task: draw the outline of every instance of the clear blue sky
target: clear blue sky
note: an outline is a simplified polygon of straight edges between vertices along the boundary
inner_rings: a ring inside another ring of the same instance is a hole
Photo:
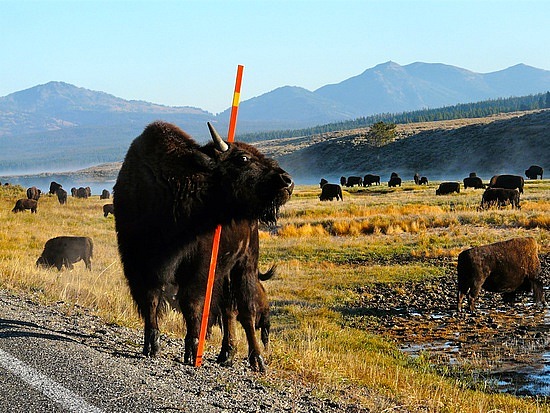
[[[136,99],[173,106],[194,106],[216,113],[231,106],[237,64],[245,65],[241,101],[257,96],[285,85],[300,86],[311,90],[352,77],[375,65],[391,60],[403,66],[417,61],[448,64],[483,73],[501,70],[519,63],[550,70],[550,0],[333,0],[278,0],[232,1],[194,0],[150,1],[117,0],[103,1],[58,1],[0,0],[0,96],[52,81],[64,81],[84,88],[106,92],[125,99]]]

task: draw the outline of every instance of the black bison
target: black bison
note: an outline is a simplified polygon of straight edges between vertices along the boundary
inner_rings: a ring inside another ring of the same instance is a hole
[[[380,185],[380,176],[371,174],[368,174],[364,176],[363,181],[363,186],[371,186],[372,184],[379,185]]]
[[[36,262],[36,266],[51,267],[55,266],[59,271],[64,266],[69,269],[74,269],[73,264],[81,260],[83,260],[88,270],[91,270],[91,259],[93,256],[93,243],[91,238],[87,237],[65,236],[61,236],[51,239],[46,242],[43,252]]]
[[[107,217],[109,213],[113,214],[114,216],[114,208],[113,204],[105,204],[104,206],[103,204],[103,209],[104,217]]]
[[[76,187],[72,187],[71,190],[71,195],[72,197],[76,197],[77,195],[77,189]]]
[[[525,172],[526,177],[530,179],[537,179],[539,175],[541,180],[543,177],[543,168],[537,165],[531,165]]]
[[[459,253],[457,270],[458,278],[458,291],[457,308],[460,313],[462,309],[462,301],[464,296],[468,296],[470,312],[474,312],[475,302],[482,288],[487,291],[503,293],[506,301],[513,302],[517,291],[533,291],[536,302],[545,303],[542,282],[538,279],[541,269],[541,265],[539,260],[537,243],[533,237],[513,239],[468,249]]]
[[[321,179],[319,184],[321,189],[327,182],[328,184],[328,181],[326,179],[322,178]]]
[[[78,198],[82,198],[86,199],[89,197],[89,193],[88,189],[83,187],[79,187],[76,192],[76,197]]]
[[[104,189],[103,188],[101,195],[100,194],[100,199],[110,199],[110,192],[108,190]]]
[[[476,176],[470,176],[463,179],[464,189],[470,188],[479,189],[483,189],[486,187],[485,186],[480,178]]]
[[[343,200],[341,185],[328,183],[327,184],[323,185],[320,196],[319,197],[320,201],[325,201],[327,200],[332,201],[335,197],[336,199],[337,200]]]
[[[417,173],[415,173],[413,177],[413,179],[415,183],[415,184],[419,185],[420,181],[420,175]]]
[[[362,178],[358,176],[351,176],[347,178],[346,183],[345,182],[346,187],[352,187],[356,185],[361,186],[362,186]]]
[[[34,200],[38,201],[41,195],[41,190],[34,186],[29,188],[28,188],[26,192],[27,194],[27,198],[30,199],[34,199]]]
[[[294,187],[293,179],[273,161],[251,146],[242,142],[225,143],[209,123],[213,143],[201,146],[175,125],[159,121],[151,124],[131,144],[117,178],[113,198],[116,232],[121,259],[130,290],[144,323],[143,355],[154,356],[160,349],[158,318],[162,313],[165,293],[177,286],[177,300],[186,323],[185,352],[184,361],[191,364],[196,358],[200,327],[214,232],[217,225],[223,226],[211,308],[222,308],[224,312],[224,338],[217,362],[230,365],[234,352],[234,327],[237,316],[246,333],[249,348],[248,359],[253,369],[265,371],[265,364],[254,332],[257,310],[254,299],[257,287],[259,245],[258,222],[276,223],[279,208],[289,199]]]
[[[493,188],[517,189],[523,195],[524,181],[523,176],[515,175],[496,175],[491,178],[488,188]]]
[[[49,194],[53,195],[56,194],[57,189],[61,188],[62,186],[62,185],[54,181],[53,181],[50,183]]]
[[[17,200],[12,212],[16,213],[19,212],[23,212],[28,209],[32,213],[36,213],[37,211],[37,207],[38,203],[35,199],[21,199]]]
[[[515,189],[495,188],[489,188],[485,190],[482,196],[481,208],[488,208],[492,206],[497,206],[502,207],[510,204],[513,208],[520,209],[520,196],[519,191]]]
[[[346,177],[342,176],[341,175],[340,181],[340,185],[342,186],[346,186]]]
[[[58,202],[62,205],[66,204],[67,202],[67,192],[61,187],[56,190],[56,194],[58,199]]]
[[[388,182],[388,187],[392,187],[401,186],[402,181],[398,174],[394,172],[393,171]]]
[[[424,176],[422,176],[419,181],[419,185],[428,185],[428,178]]]
[[[445,195],[453,193],[453,192],[460,193],[460,183],[456,182],[442,182],[436,191],[436,195]]]

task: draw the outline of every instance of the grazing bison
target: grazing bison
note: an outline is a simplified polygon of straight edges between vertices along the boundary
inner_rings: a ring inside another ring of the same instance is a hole
[[[103,209],[104,217],[107,217],[109,213],[113,214],[114,216],[114,208],[113,204],[105,204],[104,206],[103,204]]]
[[[100,196],[100,199],[110,199],[110,192],[108,190],[104,189],[103,190]]]
[[[352,187],[356,185],[361,186],[362,186],[362,178],[358,176],[351,176],[347,178],[346,183],[346,187]]]
[[[457,270],[458,278],[458,293],[457,308],[460,313],[462,309],[462,301],[464,296],[468,296],[470,312],[474,312],[475,302],[482,288],[487,291],[503,293],[505,300],[513,302],[516,291],[533,291],[536,302],[545,303],[542,283],[538,278],[541,270],[541,266],[538,256],[538,247],[534,238],[527,237],[513,239],[468,249],[459,253]]]
[[[541,180],[543,179],[543,168],[537,165],[532,165],[525,171],[525,175],[530,179],[537,179],[539,175]]]
[[[422,176],[419,181],[419,185],[428,185],[428,178],[424,176]]]
[[[328,183],[324,185],[323,185],[321,193],[319,197],[320,201],[325,201],[327,200],[332,201],[334,197],[337,200],[343,200],[341,185]]]
[[[58,202],[62,205],[66,204],[67,202],[67,192],[61,187],[56,190],[56,194],[58,199]]]
[[[62,185],[54,181],[53,181],[50,183],[49,194],[54,195],[58,189],[62,187]]]
[[[38,202],[36,200],[26,198],[28,199],[21,199],[17,200],[12,212],[16,213],[19,212],[23,212],[28,209],[33,213],[37,213],[37,206]]]
[[[34,186],[29,188],[28,188],[26,194],[27,192],[27,198],[29,199],[33,199],[37,201],[38,201],[41,195],[41,190]]]
[[[82,198],[86,199],[89,197],[89,193],[87,189],[88,188],[80,187],[77,189],[76,196],[78,198]]]
[[[491,178],[488,188],[493,188],[518,189],[521,194],[523,194],[524,180],[522,176],[516,175],[496,175]]]
[[[388,182],[388,187],[392,187],[401,186],[402,181],[398,174],[394,172],[393,171]]]
[[[144,355],[153,356],[161,349],[158,319],[162,312],[165,293],[177,285],[177,300],[186,323],[185,352],[184,361],[191,364],[196,357],[203,305],[214,231],[218,223],[223,226],[212,299],[212,308],[222,308],[225,313],[224,339],[217,362],[230,364],[234,353],[234,326],[237,315],[246,333],[249,349],[248,359],[253,369],[264,371],[265,365],[254,331],[257,309],[254,299],[257,288],[259,244],[258,222],[272,223],[276,221],[279,208],[290,198],[294,185],[292,179],[279,165],[248,144],[237,142],[226,144],[209,123],[213,142],[202,147],[175,125],[163,122],[154,122],[146,127],[143,133],[132,142],[120,170],[114,189],[113,199],[116,231],[121,260],[131,293],[144,322]]]
[[[436,195],[445,195],[453,193],[453,192],[460,193],[460,184],[457,182],[442,182],[436,191]]]
[[[463,179],[464,189],[466,189],[470,187],[476,189],[483,189],[486,187],[485,186],[480,178],[476,176],[470,176]]]
[[[55,266],[59,271],[64,266],[69,269],[73,269],[73,264],[81,260],[83,260],[88,270],[91,270],[91,259],[93,256],[93,243],[91,238],[87,237],[61,236],[47,240],[43,251],[36,263],[37,266],[51,267]]]
[[[371,174],[368,174],[364,176],[363,181],[363,186],[371,186],[372,184],[379,185],[380,185],[380,176]]]
[[[512,205],[512,208],[520,209],[520,196],[519,191],[515,189],[495,188],[489,188],[485,190],[482,196],[481,208],[488,208],[492,206],[497,206],[502,207],[508,205]]]

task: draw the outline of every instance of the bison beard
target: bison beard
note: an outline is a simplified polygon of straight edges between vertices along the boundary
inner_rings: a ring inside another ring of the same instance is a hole
[[[176,292],[176,298],[186,321],[185,362],[192,363],[196,355],[214,229],[220,223],[223,227],[211,307],[224,310],[224,337],[218,362],[230,364],[234,355],[233,338],[236,316],[245,330],[249,347],[249,360],[253,368],[263,371],[265,367],[254,331],[256,312],[255,301],[258,273],[258,220],[268,223],[276,222],[279,207],[289,199],[294,185],[289,175],[273,160],[267,158],[252,146],[238,142],[227,144],[211,129],[214,142],[202,147],[175,125],[155,121],[130,146],[115,184],[113,201],[118,244],[125,275],[135,302],[144,321],[144,355],[154,356],[160,349],[158,319],[162,312],[164,299]]]

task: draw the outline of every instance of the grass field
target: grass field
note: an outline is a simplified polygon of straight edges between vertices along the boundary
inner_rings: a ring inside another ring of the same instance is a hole
[[[312,186],[298,186],[288,204],[283,208],[277,229],[265,228],[260,235],[260,265],[263,272],[272,264],[278,264],[278,277],[264,283],[270,297],[272,308],[271,352],[267,355],[270,370],[264,380],[273,383],[280,379],[310,383],[320,395],[343,399],[377,411],[470,412],[535,412],[550,411],[550,407],[538,400],[495,394],[481,383],[473,381],[468,372],[443,372],[422,358],[412,358],[403,354],[387,339],[373,331],[350,327],[344,320],[342,311],[354,298],[356,287],[379,282],[386,283],[454,276],[453,271],[438,262],[455,262],[459,252],[468,247],[525,235],[535,236],[543,253],[550,253],[550,180],[527,182],[520,212],[509,208],[478,211],[482,190],[468,189],[458,194],[435,196],[436,181],[427,187],[406,183],[401,188],[391,189],[385,186],[345,190],[343,202],[319,202],[320,189]],[[113,217],[103,218],[102,205],[107,202],[96,196],[86,200],[70,198],[67,206],[60,206],[55,197],[45,196],[40,199],[37,214],[11,212],[16,200],[25,196],[22,187],[0,187],[0,288],[29,294],[40,301],[65,301],[67,313],[78,311],[79,306],[90,308],[107,321],[142,328],[126,285],[117,252]],[[94,240],[93,271],[86,271],[83,262],[77,263],[73,271],[41,270],[34,265],[47,240],[58,235],[87,235]],[[181,336],[184,332],[179,314],[171,313],[162,323],[163,333]],[[213,335],[208,351],[217,352],[219,335]],[[246,354],[246,339],[241,334],[239,354]]]

